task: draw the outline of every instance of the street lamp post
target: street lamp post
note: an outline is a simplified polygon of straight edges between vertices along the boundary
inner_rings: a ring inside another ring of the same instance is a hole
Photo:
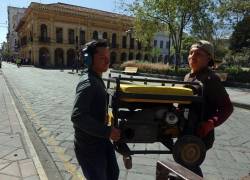
[[[78,69],[79,69],[78,65],[78,61],[79,57],[78,58],[79,54],[79,48],[78,39],[78,35],[76,35],[76,49],[75,62],[76,69],[76,73],[78,73]]]
[[[129,28],[126,32],[126,33],[129,38],[129,45],[128,50],[129,48],[128,55],[128,61],[129,59],[130,53],[131,41],[133,30],[132,26],[131,28]]]

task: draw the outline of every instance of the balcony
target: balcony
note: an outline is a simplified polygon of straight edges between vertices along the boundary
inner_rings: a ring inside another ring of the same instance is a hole
[[[39,42],[46,43],[50,43],[50,37],[41,37],[43,36],[39,37]]]

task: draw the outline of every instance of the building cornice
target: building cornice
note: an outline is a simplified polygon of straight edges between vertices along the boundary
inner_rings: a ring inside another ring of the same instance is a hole
[[[44,15],[45,14],[52,17],[56,14],[60,17],[61,16],[66,16],[66,17],[75,19],[76,22],[86,21],[89,22],[98,22],[98,21],[102,23],[101,27],[105,27],[106,23],[108,28],[110,24],[112,24],[117,25],[121,27],[121,29],[125,29],[129,26],[134,23],[134,18],[130,16],[127,16],[115,13],[104,11],[94,9],[83,7],[72,5],[62,3],[44,4],[33,2],[32,2],[26,10],[25,13],[24,17],[22,18],[20,22],[17,26],[15,30],[18,31],[24,25],[27,20],[32,11],[33,13],[45,17]]]

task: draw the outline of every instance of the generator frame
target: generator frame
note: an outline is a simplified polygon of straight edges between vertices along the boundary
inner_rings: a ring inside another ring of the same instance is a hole
[[[140,99],[147,99],[162,100],[185,101],[190,101],[196,103],[200,103],[201,105],[200,118],[203,119],[204,115],[205,106],[204,99],[203,94],[204,96],[204,90],[203,85],[202,83],[194,82],[174,81],[170,80],[155,79],[151,79],[145,78],[147,79],[140,78],[124,77],[118,76],[120,77],[111,77],[110,73],[109,78],[103,79],[107,81],[107,88],[108,94],[112,97],[111,102],[112,111],[114,120],[113,125],[118,128],[119,119],[118,118],[118,113],[120,109],[125,108],[131,108],[131,103],[122,101],[121,99],[127,98]],[[160,86],[164,86],[167,84],[171,85],[172,87],[178,85],[200,86],[201,92],[197,95],[190,96],[172,95],[149,94],[126,93],[122,92],[120,86],[121,88],[121,84],[133,84],[138,83],[140,82],[146,85],[149,83],[158,83],[162,85]],[[130,155],[139,154],[172,154],[172,150],[168,148],[168,150],[130,150]],[[111,89],[110,86],[111,82],[115,83],[115,89]],[[108,98],[109,100],[110,102],[110,98]]]

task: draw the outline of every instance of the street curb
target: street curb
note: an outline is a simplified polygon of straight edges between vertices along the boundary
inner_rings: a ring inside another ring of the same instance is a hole
[[[240,108],[241,108],[245,109],[250,110],[250,105],[248,104],[241,103],[235,102],[232,101],[233,106]]]

